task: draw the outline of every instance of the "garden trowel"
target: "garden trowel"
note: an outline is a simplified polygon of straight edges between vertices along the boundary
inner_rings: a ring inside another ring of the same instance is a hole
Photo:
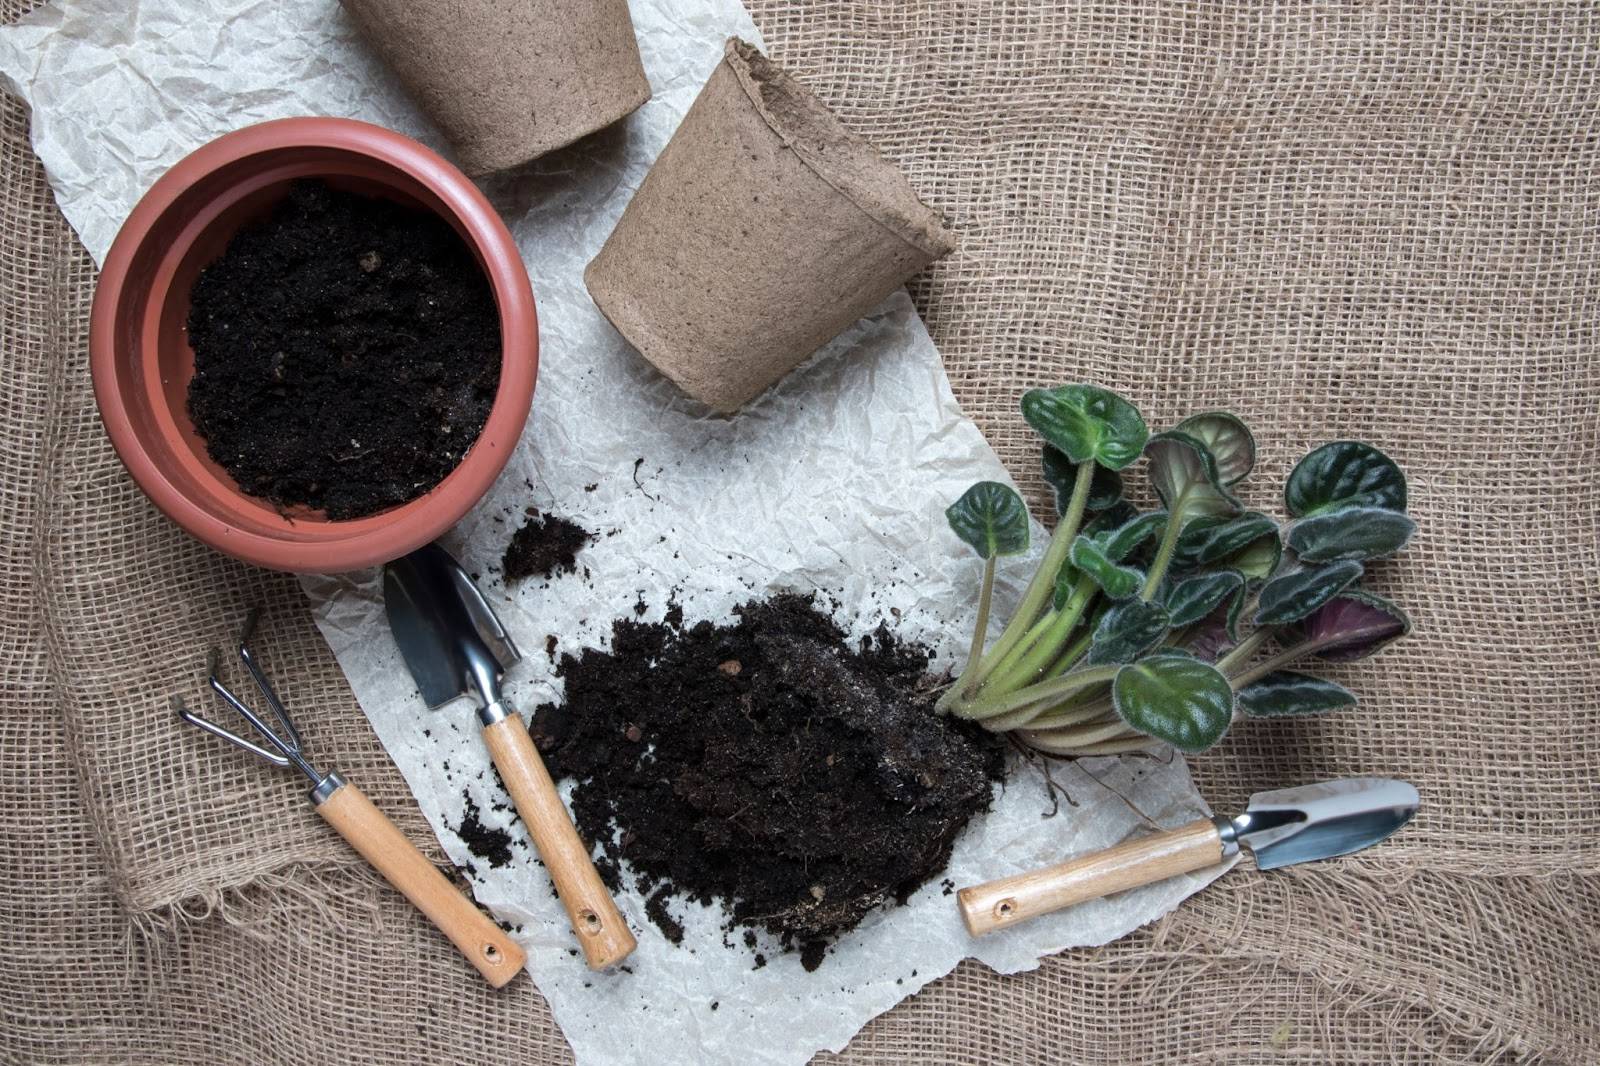
[[[1068,862],[963,889],[958,894],[959,907],[970,934],[981,935],[1075,904],[1219,864],[1237,854],[1241,843],[1251,849],[1259,871],[1352,853],[1386,839],[1412,818],[1420,805],[1417,790],[1406,782],[1383,778],[1351,778],[1259,793],[1252,797],[1245,812],[1231,819],[1221,816],[1197,820],[1177,829],[1146,836]]]
[[[459,563],[439,545],[430,544],[384,567],[385,606],[393,636],[427,706],[436,709],[470,694],[477,702],[484,741],[564,905],[590,967],[598,970],[614,965],[633,951],[636,941],[606,889],[518,713],[503,699],[500,686],[504,671],[521,658],[513,642]]]

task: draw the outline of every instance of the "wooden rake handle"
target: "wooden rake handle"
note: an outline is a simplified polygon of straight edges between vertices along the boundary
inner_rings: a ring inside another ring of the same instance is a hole
[[[494,988],[500,988],[513,979],[526,962],[524,952],[506,933],[450,882],[354,784],[344,783],[315,806],[317,811],[340,835],[433,923],[451,941]]]
[[[541,858],[550,874],[590,968],[598,971],[614,965],[631,954],[637,942],[595,869],[587,846],[583,843],[519,714],[513,713],[483,728],[483,739]]]
[[[980,936],[1068,906],[1219,864],[1223,858],[1223,847],[1218,828],[1211,819],[1200,819],[1174,830],[1140,838],[1071,861],[959,890],[958,903],[969,934]]]

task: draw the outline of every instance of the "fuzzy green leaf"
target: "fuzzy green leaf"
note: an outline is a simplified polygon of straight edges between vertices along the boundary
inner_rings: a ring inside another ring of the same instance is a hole
[[[1228,566],[1238,571],[1249,581],[1266,580],[1277,570],[1282,558],[1282,544],[1279,533],[1275,530],[1252,542],[1242,550],[1221,561]]]
[[[1139,516],[1137,509],[1124,500],[1119,500],[1108,508],[1092,515],[1085,523],[1082,532],[1093,534],[1098,534],[1121,527]]]
[[[1029,539],[1028,517],[1026,507],[1020,495],[1008,486],[995,481],[983,481],[974,485],[945,511],[951,530],[986,560],[998,555],[1018,554],[1027,550]]]
[[[1159,536],[1165,525],[1168,516],[1162,510],[1134,516],[1114,529],[1094,532],[1092,536],[1108,558],[1117,563],[1126,559],[1141,545],[1153,537]]]
[[[1090,665],[1130,662],[1159,643],[1170,629],[1166,609],[1158,604],[1133,599],[1113,604],[1098,620],[1085,662]]]
[[[1192,519],[1202,516],[1232,516],[1240,510],[1239,503],[1221,486],[1213,457],[1204,444],[1194,437],[1178,431],[1170,430],[1151,436],[1144,451],[1149,459],[1152,483],[1173,520],[1184,526]]]
[[[1251,717],[1266,718],[1312,716],[1356,705],[1357,697],[1347,689],[1333,682],[1295,671],[1281,670],[1270,673],[1240,690],[1236,697],[1239,708]]]
[[[1364,566],[1356,561],[1342,561],[1302,570],[1292,571],[1271,580],[1261,589],[1255,621],[1261,625],[1280,625],[1303,619],[1327,603],[1362,575]]]
[[[1411,621],[1401,609],[1386,599],[1360,589],[1348,589],[1297,623],[1294,628],[1301,640],[1316,642],[1319,646],[1316,656],[1331,661],[1350,661],[1370,656],[1411,631]]]
[[[1278,525],[1272,518],[1257,512],[1246,512],[1236,516],[1207,516],[1194,519],[1185,528],[1178,541],[1174,557],[1174,566],[1184,570],[1207,566],[1229,565],[1253,579],[1268,576],[1281,556]],[[1243,557],[1247,565],[1239,566],[1232,562],[1237,557]]]
[[[1196,753],[1210,747],[1224,735],[1233,719],[1234,695],[1226,677],[1212,666],[1183,654],[1163,652],[1122,667],[1112,685],[1113,704],[1119,717],[1133,729],[1166,742],[1183,752]]]
[[[1049,389],[1033,389],[1023,395],[1021,406],[1025,420],[1073,463],[1094,462],[1111,470],[1121,470],[1139,457],[1149,435],[1147,426],[1135,407],[1113,392],[1090,385],[1071,384]]]
[[[1062,610],[1076,592],[1078,582],[1084,575],[1068,561],[1064,562],[1057,573],[1052,600],[1052,605],[1055,610]]]
[[[1236,601],[1242,600],[1246,581],[1243,574],[1233,570],[1218,570],[1194,575],[1176,582],[1164,598],[1164,604],[1169,614],[1170,625],[1174,628],[1181,628],[1201,622],[1215,609],[1231,597]]]
[[[1303,561],[1322,562],[1350,559],[1361,560],[1378,558],[1395,553],[1405,546],[1415,529],[1415,523],[1401,512],[1372,507],[1350,507],[1307,517],[1296,522],[1289,530],[1288,544]]]
[[[1047,443],[1043,450],[1042,466],[1044,478],[1054,491],[1058,516],[1067,512],[1075,486],[1078,468],[1062,451]],[[1115,471],[1096,464],[1086,505],[1087,511],[1102,512],[1115,506],[1122,499],[1123,487],[1120,475]]]
[[[1100,545],[1097,538],[1080,534],[1071,545],[1069,559],[1072,566],[1091,577],[1105,594],[1111,600],[1124,600],[1138,592],[1144,580],[1144,573],[1136,568],[1119,565]]]
[[[1226,411],[1213,411],[1195,415],[1183,420],[1176,428],[1200,441],[1212,455],[1220,482],[1225,487],[1236,484],[1249,474],[1255,465],[1256,449],[1252,433],[1241,419]]]
[[[1317,448],[1302,459],[1292,471],[1285,488],[1285,503],[1289,514],[1297,518],[1353,507],[1373,507],[1402,512],[1406,510],[1407,490],[1405,477],[1396,463],[1376,448],[1359,441],[1336,441]]]

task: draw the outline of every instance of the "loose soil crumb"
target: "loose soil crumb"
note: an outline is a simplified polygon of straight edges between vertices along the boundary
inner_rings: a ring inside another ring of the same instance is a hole
[[[511,852],[512,836],[504,829],[485,826],[481,821],[480,810],[467,792],[463,790],[465,805],[465,817],[456,832],[472,854],[488,863],[491,868],[500,868],[510,863],[513,857]]]
[[[987,808],[1004,760],[1003,746],[976,729],[933,714],[926,651],[900,643],[884,629],[852,650],[840,630],[805,597],[783,596],[739,608],[737,624],[721,628],[704,621],[687,629],[627,619],[614,622],[612,649],[564,655],[557,671],[565,679],[566,703],[538,708],[534,730],[554,774],[577,779],[572,808],[584,838],[602,842],[601,873],[615,889],[626,858],[648,897],[647,912],[675,942],[683,933],[664,908],[668,896],[725,903],[732,924],[769,930],[811,970],[820,964],[829,942],[887,901],[901,902],[945,867],[956,835],[973,815]]]
[[[549,577],[559,573],[568,573],[576,571],[576,554],[593,538],[593,534],[576,523],[563,517],[542,513],[529,506],[525,512],[526,520],[512,537],[503,555],[502,568],[506,582],[522,580],[531,577]]]
[[[285,507],[305,505],[338,520],[364,516],[407,502],[434,487],[460,462],[485,425],[499,380],[501,350],[497,308],[484,271],[457,233],[435,214],[307,181],[294,182],[288,197],[264,220],[239,231],[220,258],[203,269],[193,289],[187,327],[196,367],[188,392],[188,411],[210,454],[246,491]]]

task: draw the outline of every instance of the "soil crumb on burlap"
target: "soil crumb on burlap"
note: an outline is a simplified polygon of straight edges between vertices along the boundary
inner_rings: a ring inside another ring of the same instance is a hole
[[[502,557],[502,570],[506,581],[517,581],[532,577],[547,577],[576,571],[576,554],[594,537],[591,532],[569,519],[539,512],[534,506],[525,510],[526,521],[513,535]]]
[[[338,520],[364,516],[407,502],[434,487],[460,462],[485,425],[499,380],[501,345],[496,305],[485,273],[457,233],[435,214],[301,180],[267,218],[238,232],[220,258],[203,269],[193,289],[187,336],[195,353],[195,373],[188,390],[188,411],[211,456],[248,492],[284,507],[307,506]]]
[[[933,714],[927,651],[900,643],[884,628],[855,648],[809,598],[787,595],[743,606],[732,627],[615,621],[612,650],[564,655],[557,672],[565,679],[566,703],[538,708],[534,732],[554,774],[576,779],[572,806],[584,839],[602,842],[601,873],[616,888],[626,859],[649,898],[647,913],[675,943],[683,930],[665,909],[668,896],[725,903],[733,925],[766,929],[814,970],[831,940],[886,901],[900,902],[944,869],[956,836],[973,815],[987,808],[1004,760],[1002,744],[976,729]]]

